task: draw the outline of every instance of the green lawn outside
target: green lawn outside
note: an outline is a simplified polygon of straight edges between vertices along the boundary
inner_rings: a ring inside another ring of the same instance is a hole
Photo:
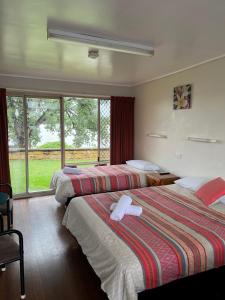
[[[61,168],[61,160],[29,160],[29,192],[42,191],[48,190],[50,185],[51,178],[53,173]],[[25,164],[25,160],[11,160],[10,163],[11,181],[13,189],[13,193],[15,194],[26,193]],[[78,167],[90,167],[94,165],[84,165]],[[72,163],[72,161],[68,161],[68,163]],[[79,161],[75,162],[79,164]]]

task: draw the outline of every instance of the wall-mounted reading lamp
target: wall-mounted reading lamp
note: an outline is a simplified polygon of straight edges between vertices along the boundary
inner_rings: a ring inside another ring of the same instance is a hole
[[[158,138],[165,138],[163,139],[167,138],[167,135],[161,134],[147,133],[148,138],[149,137]]]
[[[219,143],[219,140],[215,139],[204,138],[192,137],[187,137],[187,140],[196,142],[211,143]]]

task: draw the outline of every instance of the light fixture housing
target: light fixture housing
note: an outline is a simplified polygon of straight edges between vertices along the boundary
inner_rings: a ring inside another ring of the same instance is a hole
[[[67,41],[82,44],[88,45],[88,46],[97,48],[110,50],[119,52],[149,56],[154,56],[154,49],[150,46],[143,44],[136,43],[125,41],[116,40],[98,36],[86,34],[86,33],[67,32],[62,30],[48,28],[47,33],[47,38],[51,40],[62,41]]]
[[[149,133],[146,134],[147,137],[160,138],[165,138],[166,140],[167,136],[168,135],[163,134]]]
[[[99,57],[99,50],[97,49],[89,49],[88,52],[88,57],[92,59],[95,59]]]
[[[205,138],[193,137],[190,136],[186,138],[188,139],[186,140],[191,141],[197,142],[210,143],[219,143],[220,141],[216,139]]]

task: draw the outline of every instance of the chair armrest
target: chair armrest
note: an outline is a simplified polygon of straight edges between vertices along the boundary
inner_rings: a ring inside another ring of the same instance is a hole
[[[8,193],[9,191],[10,198],[12,198],[12,188],[10,184],[8,183],[0,183],[0,186],[6,186],[8,189]]]

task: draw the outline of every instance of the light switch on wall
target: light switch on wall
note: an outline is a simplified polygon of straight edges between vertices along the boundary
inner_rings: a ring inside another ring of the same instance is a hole
[[[178,152],[177,153],[176,151],[175,156],[177,159],[182,159],[182,153]]]

